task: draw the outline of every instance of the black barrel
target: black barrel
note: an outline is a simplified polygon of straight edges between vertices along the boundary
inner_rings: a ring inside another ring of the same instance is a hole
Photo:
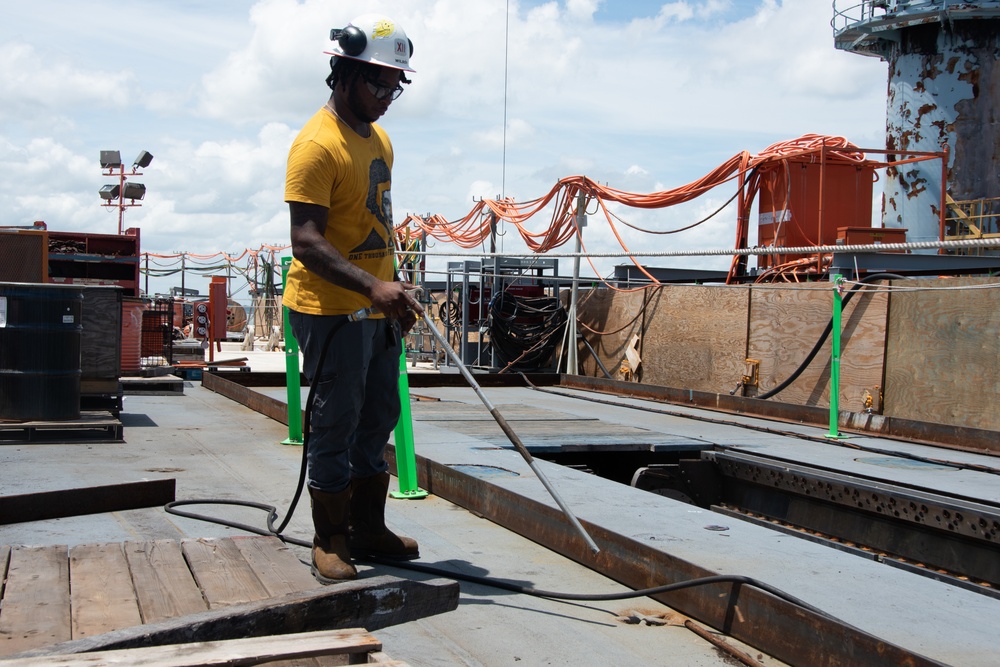
[[[0,283],[0,419],[18,421],[56,421],[78,419],[80,415],[81,344],[83,286],[16,283]]]

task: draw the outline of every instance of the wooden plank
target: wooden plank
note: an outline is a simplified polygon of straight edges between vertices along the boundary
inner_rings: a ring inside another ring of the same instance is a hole
[[[287,546],[275,537],[245,536],[231,538],[258,578],[272,596],[316,588],[321,586],[311,574],[308,567],[297,559]],[[325,667],[329,665],[342,664],[341,658],[321,657],[285,659],[271,663],[272,667]]]
[[[101,635],[34,649],[17,656],[21,658],[205,641],[217,641],[274,634],[365,627],[371,631],[454,610],[458,606],[459,586],[455,581],[439,579],[416,581],[387,576],[378,576],[226,607],[152,624],[128,628]]]
[[[172,479],[158,479],[119,484],[5,496],[0,496],[0,524],[25,522],[159,506],[175,501],[176,480]]]
[[[641,333],[643,300],[643,294],[634,292],[625,293],[608,290],[591,290],[581,299],[578,312],[581,325],[580,333],[592,346],[611,375],[617,378],[617,372],[625,353],[625,348],[634,334]],[[579,365],[583,374],[593,377],[605,377],[600,369],[586,345],[580,344],[578,348]]]
[[[69,576],[66,545],[40,547],[15,546],[11,548],[0,616],[0,655],[8,655],[69,640],[71,635]]]
[[[69,565],[71,598],[72,636],[77,639],[137,625],[142,623],[127,561],[121,543],[106,544],[89,544],[74,546],[69,553]]]
[[[233,537],[233,542],[246,560],[255,574],[272,597],[288,593],[313,589],[321,586],[311,574],[309,566],[298,559],[288,546],[275,537],[243,537]]]
[[[240,664],[255,664],[270,663],[275,660],[307,658],[318,656],[350,656],[362,658],[376,653],[381,656],[382,643],[363,629],[357,628],[237,639],[205,643],[191,643],[143,648],[103,651],[84,654],[73,654],[17,659],[4,662],[4,667],[47,667],[57,662],[62,667],[78,667],[119,664],[140,667],[207,667]],[[406,664],[394,660],[395,665]]]
[[[52,422],[40,421],[34,422],[0,423],[0,444],[17,444],[29,442],[57,442],[62,444],[81,442],[93,443],[120,442],[123,438],[123,428],[121,422],[105,412],[103,418],[97,416],[101,412],[92,412],[78,420],[71,420]]]
[[[124,549],[134,582],[140,613],[144,623],[152,623],[207,610],[208,606],[184,559],[179,542],[172,540],[159,540],[150,542],[125,542]]]
[[[259,600],[269,597],[268,591],[257,577],[239,550],[231,539],[198,539],[182,541],[181,547],[192,572],[210,608],[214,608]]]
[[[704,391],[729,392],[743,375],[747,336],[746,320],[748,311],[749,294],[747,289],[715,286],[672,285],[648,295],[645,339],[640,348],[642,355],[642,382]]]

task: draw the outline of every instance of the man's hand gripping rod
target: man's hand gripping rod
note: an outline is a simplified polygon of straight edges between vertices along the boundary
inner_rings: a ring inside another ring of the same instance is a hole
[[[543,473],[526,447],[501,414],[484,393],[481,387],[442,334],[433,323],[427,320],[428,328],[438,343],[455,364],[465,379],[472,388],[516,449],[527,463],[560,508],[565,516],[594,554],[599,553],[600,549],[575,516]],[[349,316],[352,321],[364,319],[377,311],[371,308],[366,308],[355,312]]]

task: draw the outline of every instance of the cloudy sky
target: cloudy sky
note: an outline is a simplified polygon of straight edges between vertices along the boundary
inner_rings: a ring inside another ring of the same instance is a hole
[[[477,198],[507,196],[521,202],[546,195],[559,178],[579,174],[635,194],[671,189],[698,179],[743,149],[755,154],[773,143],[811,133],[842,136],[860,147],[884,148],[886,65],[877,59],[840,52],[833,48],[831,0],[552,0],[256,0],[129,0],[5,2],[0,42],[0,225],[28,225],[42,219],[50,230],[117,233],[117,211],[102,208],[97,191],[107,180],[98,164],[100,149],[118,149],[127,164],[143,149],[156,156],[139,180],[148,187],[142,206],[125,211],[125,227],[140,227],[143,252],[235,253],[289,242],[287,208],[282,199],[285,158],[297,130],[327,99],[329,31],[370,10],[387,14],[401,24],[414,43],[412,83],[382,120],[394,143],[393,205],[397,224],[409,213],[437,213],[452,221],[465,216]],[[731,213],[687,233],[671,236],[627,235],[629,247],[660,250],[732,247],[736,224]],[[657,210],[616,209],[625,221],[645,228],[667,230],[691,223],[724,203],[735,190],[723,187],[684,206]],[[584,235],[592,252],[620,251],[607,225],[594,218]],[[726,258],[650,262],[662,266],[727,267]],[[501,240],[505,252],[523,252],[513,228]],[[597,264],[602,276],[620,259]],[[439,243],[434,252],[465,251]],[[208,280],[188,278],[187,287],[199,287]],[[537,216],[538,230],[548,227],[548,217]],[[164,279],[152,292],[180,282]]]

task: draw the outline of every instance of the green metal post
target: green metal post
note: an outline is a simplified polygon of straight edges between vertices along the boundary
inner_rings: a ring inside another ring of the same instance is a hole
[[[410,403],[409,387],[406,362],[406,345],[403,339],[399,367],[399,377],[398,386],[400,405],[400,416],[394,431],[394,443],[399,491],[394,491],[389,494],[395,499],[419,499],[428,496],[427,491],[419,488],[416,466],[415,453],[415,444]],[[394,268],[398,270],[398,265],[394,262]]]
[[[417,499],[426,497],[428,493],[424,490],[419,488],[418,483],[415,455],[414,438],[407,371],[406,366],[406,353],[404,344],[400,359],[399,385],[398,383],[401,410],[399,419],[394,431],[395,454],[399,489],[390,493],[393,498],[402,499]]]
[[[289,437],[280,444],[293,445],[303,445],[303,438],[301,403],[301,390],[299,360],[299,348],[289,323],[288,308],[282,306],[285,345],[286,383]],[[282,257],[282,271],[283,289],[286,282],[291,258]]]
[[[843,276],[839,274],[832,274],[830,279],[834,286],[832,325],[831,360],[831,373],[829,431],[826,437],[837,439],[847,437],[840,434],[839,429],[839,402],[841,351],[841,339],[843,296],[841,291],[843,284]]]

